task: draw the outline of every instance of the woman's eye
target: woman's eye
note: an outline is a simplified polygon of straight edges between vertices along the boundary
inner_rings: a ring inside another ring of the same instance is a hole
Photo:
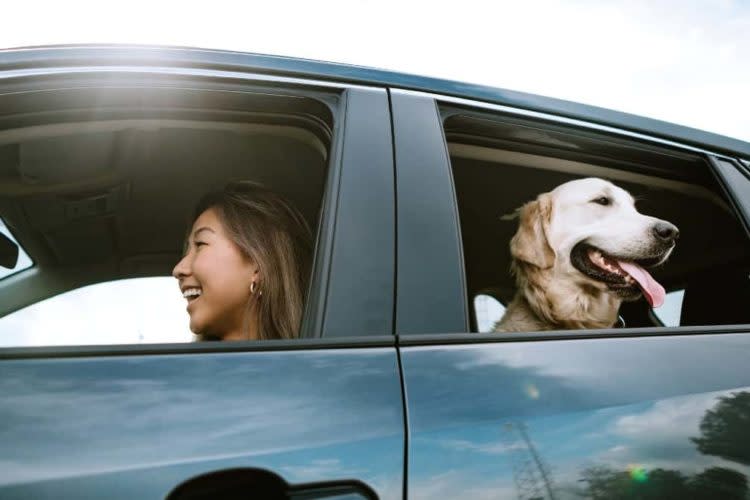
[[[605,206],[610,205],[611,201],[608,197],[600,197],[593,200],[591,200],[595,203]]]
[[[194,243],[196,247],[200,247],[204,245],[206,245],[206,243],[201,241],[197,241]]]

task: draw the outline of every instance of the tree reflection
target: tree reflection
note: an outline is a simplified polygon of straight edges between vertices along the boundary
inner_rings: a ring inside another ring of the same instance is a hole
[[[585,484],[583,496],[593,500],[668,499],[712,500],[716,499],[743,500],[748,499],[748,479],[743,473],[723,467],[712,467],[691,476],[674,470],[656,469],[648,471],[636,468],[624,471],[616,470],[606,466],[594,466],[584,470],[580,481]],[[713,409],[707,411],[700,424],[701,437],[690,438],[700,453],[719,457],[745,465],[750,465],[750,392],[743,391],[722,397]]]
[[[743,500],[747,498],[746,495],[748,490],[747,479],[745,475],[739,472],[729,469],[717,467],[713,467],[693,476],[690,481],[689,487],[693,492],[693,498],[705,499],[712,498],[716,499]]]
[[[682,500],[686,499],[697,500],[713,500],[717,499],[736,500],[745,500],[748,490],[746,477],[739,472],[724,468],[713,467],[693,476],[686,476],[678,471],[661,469],[655,469],[643,474],[642,479],[637,479],[631,471],[619,471],[602,466],[594,466],[583,471],[581,481],[585,483],[584,497],[593,500]]]
[[[711,410],[707,411],[700,424],[701,437],[690,439],[696,444],[699,451],[704,454],[718,456],[727,460],[736,462],[746,465],[750,465],[750,392],[742,392],[734,393],[728,397],[719,397],[719,403]]]
[[[644,473],[640,477],[632,471],[617,471],[601,465],[584,470],[581,481],[586,483],[585,497],[594,500],[660,499],[673,500],[688,498],[687,480],[682,474],[676,471],[657,469]]]

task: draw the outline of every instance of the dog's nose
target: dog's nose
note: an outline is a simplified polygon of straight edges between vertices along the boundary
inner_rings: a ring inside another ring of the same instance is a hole
[[[660,240],[667,243],[675,241],[679,238],[679,231],[677,227],[672,224],[665,221],[660,221],[655,224],[652,229],[655,236]]]

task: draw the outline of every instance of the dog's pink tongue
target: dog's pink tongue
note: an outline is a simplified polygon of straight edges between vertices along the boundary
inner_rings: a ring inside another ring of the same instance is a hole
[[[650,305],[654,308],[659,307],[663,304],[665,296],[665,289],[643,268],[633,263],[618,261],[619,266],[637,281]]]

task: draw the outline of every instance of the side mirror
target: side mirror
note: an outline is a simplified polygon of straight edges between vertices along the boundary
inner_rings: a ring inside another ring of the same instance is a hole
[[[378,496],[373,489],[361,481],[352,479],[290,485],[278,475],[265,469],[249,468],[219,470],[194,477],[182,483],[169,493],[165,500],[246,500],[250,499],[269,500],[378,500]]]
[[[15,268],[17,264],[19,255],[19,246],[4,233],[0,232],[0,266],[10,269]]]

